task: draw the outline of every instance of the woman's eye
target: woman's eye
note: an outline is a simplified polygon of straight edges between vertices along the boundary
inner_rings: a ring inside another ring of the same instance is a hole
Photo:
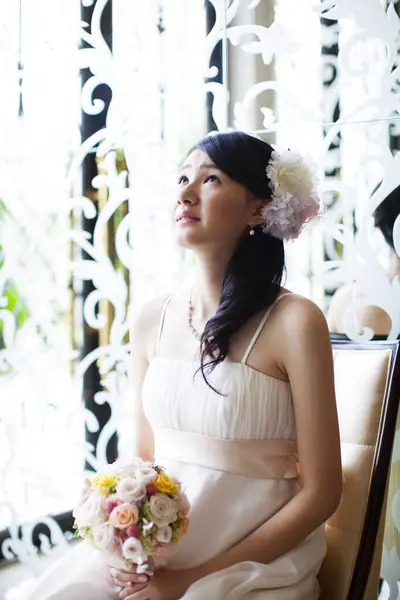
[[[219,183],[221,183],[221,181],[219,177],[214,174],[212,174],[207,177],[205,181],[207,182],[209,181]]]
[[[181,175],[178,180],[178,183],[179,185],[183,183],[187,183],[188,182],[188,178],[184,175]]]

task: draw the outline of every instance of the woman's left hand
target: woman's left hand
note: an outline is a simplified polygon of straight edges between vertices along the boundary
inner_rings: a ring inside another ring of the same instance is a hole
[[[156,572],[147,583],[141,584],[135,584],[131,587],[128,587],[121,591],[119,595],[120,600],[177,600],[181,599],[194,580],[190,575],[190,570],[167,570],[161,569]]]

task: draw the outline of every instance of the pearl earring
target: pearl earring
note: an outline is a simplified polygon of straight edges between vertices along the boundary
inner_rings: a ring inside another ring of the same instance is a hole
[[[255,235],[255,231],[252,225],[250,228],[249,234],[250,236],[254,236]]]

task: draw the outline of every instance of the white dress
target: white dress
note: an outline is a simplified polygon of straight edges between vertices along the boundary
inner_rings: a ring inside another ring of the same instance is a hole
[[[176,545],[167,560],[169,569],[179,569],[198,565],[223,552],[243,539],[269,519],[298,493],[298,476],[295,421],[289,383],[256,371],[247,365],[246,361],[268,317],[269,308],[240,363],[226,361],[218,365],[211,377],[212,384],[224,395],[219,395],[206,385],[200,374],[193,376],[199,365],[196,361],[177,360],[157,355],[149,365],[143,388],[143,407],[154,432],[156,462],[166,467],[167,471],[182,482],[191,505],[189,528],[186,537]],[[314,600],[319,596],[317,575],[325,554],[324,529],[322,525],[294,549],[269,564],[243,562],[199,580],[188,589],[182,600]],[[86,542],[82,542],[57,563],[54,568],[40,579],[36,589],[25,600],[116,600],[118,596],[100,556]],[[165,307],[160,324],[159,340],[162,335]]]

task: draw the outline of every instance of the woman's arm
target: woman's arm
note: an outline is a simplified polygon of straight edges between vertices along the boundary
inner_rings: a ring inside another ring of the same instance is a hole
[[[339,433],[333,379],[333,363],[330,339],[325,318],[317,307],[306,299],[293,298],[281,301],[285,303],[285,310],[280,310],[279,321],[282,343],[279,351],[281,367],[287,373],[291,386],[295,415],[301,475],[301,491],[276,514],[249,536],[229,550],[187,573],[194,581],[207,575],[243,561],[252,561],[268,563],[291,550],[331,516],[338,506],[341,495],[342,480]]]
[[[152,461],[154,457],[154,442],[152,430],[145,416],[142,405],[142,387],[149,363],[150,351],[148,338],[151,331],[154,327],[154,317],[152,307],[145,307],[132,325],[130,331],[130,348],[131,352],[130,371],[130,377],[132,393],[134,405],[134,424],[137,447],[135,454],[147,461]]]
[[[143,384],[150,361],[156,355],[160,321],[163,308],[166,297],[153,300],[144,306],[130,327],[130,348],[131,352],[130,371],[130,378],[132,394],[132,399],[134,403],[134,425],[136,432],[136,439],[137,443],[136,454],[144,460],[152,462],[154,458],[154,442],[153,433],[149,423],[144,414],[142,403],[142,390]]]
[[[134,435],[136,447],[133,454],[146,461],[153,462],[154,458],[154,439],[151,427],[144,413],[142,402],[142,387],[150,361],[156,352],[157,338],[161,312],[165,299],[161,300],[157,299],[145,306],[130,326],[130,352],[131,356],[129,373],[130,387],[134,404]],[[139,582],[148,580],[148,576],[142,574],[138,576],[136,572],[136,566],[126,570],[110,568],[110,571],[116,585],[127,587],[131,581]]]

